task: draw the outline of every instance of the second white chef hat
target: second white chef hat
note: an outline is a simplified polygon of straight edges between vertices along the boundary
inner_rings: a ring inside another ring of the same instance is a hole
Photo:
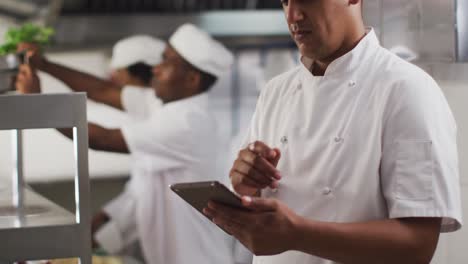
[[[169,38],[169,44],[188,62],[201,71],[211,74],[218,78],[222,76],[225,72],[229,70],[233,62],[233,54],[219,42],[213,39],[209,34],[202,30],[191,24],[184,24],[178,28],[174,34]]]
[[[164,50],[166,45],[164,41],[152,37],[147,35],[136,35],[121,40],[117,42],[114,46],[110,66],[113,69],[127,68],[127,67],[140,62],[152,66],[159,64],[162,60],[162,54]]]

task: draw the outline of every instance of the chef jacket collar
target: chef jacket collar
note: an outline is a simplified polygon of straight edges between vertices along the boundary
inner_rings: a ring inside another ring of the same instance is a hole
[[[379,41],[377,37],[373,28],[366,28],[366,35],[358,44],[354,49],[333,61],[328,67],[323,77],[328,77],[333,76],[338,74],[341,75],[357,69],[368,58],[375,52],[380,45]],[[311,71],[309,70],[313,64],[313,60],[306,57],[302,55],[301,60],[302,71],[306,71],[307,75],[312,75]]]

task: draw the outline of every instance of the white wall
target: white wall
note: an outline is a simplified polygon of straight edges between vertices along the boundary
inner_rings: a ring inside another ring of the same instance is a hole
[[[460,168],[460,174],[462,201],[465,223],[465,227],[461,230],[455,233],[442,235],[440,246],[436,258],[432,263],[441,264],[464,264],[468,263],[468,228],[466,228],[468,213],[468,64],[446,65],[448,64],[440,64],[426,67],[438,82],[445,94],[453,112],[458,126],[458,140]]]

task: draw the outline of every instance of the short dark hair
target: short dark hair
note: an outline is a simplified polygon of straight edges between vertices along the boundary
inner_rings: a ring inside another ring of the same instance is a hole
[[[206,72],[201,70],[190,63],[184,59],[185,60],[183,60],[185,64],[189,69],[194,71],[200,75],[200,79],[199,90],[200,92],[204,92],[209,91],[216,82],[218,78],[212,74]]]
[[[152,66],[149,65],[141,62],[137,62],[137,63],[131,65],[127,67],[128,72],[133,76],[141,80],[144,84],[149,86],[151,82],[152,76]]]
[[[198,70],[199,73],[201,77],[200,80],[200,84],[199,88],[201,92],[204,92],[209,91],[216,82],[217,81],[217,77],[211,74]]]

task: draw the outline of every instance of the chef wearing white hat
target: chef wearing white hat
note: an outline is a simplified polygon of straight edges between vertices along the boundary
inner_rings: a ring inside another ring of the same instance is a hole
[[[111,74],[111,79],[120,86],[132,85],[139,87],[150,87],[150,82],[152,77],[151,68],[162,61],[162,53],[165,47],[165,42],[147,35],[134,35],[121,40],[116,43],[113,48],[110,64]]]
[[[215,180],[224,181],[220,168],[216,168],[216,159],[218,135],[214,118],[209,112],[207,92],[216,81],[220,77],[229,70],[233,60],[232,54],[221,44],[213,39],[205,32],[190,24],[184,24],[172,35],[163,54],[163,62],[153,68],[153,86],[156,95],[163,103],[163,107],[154,112],[149,119],[128,124],[121,129],[122,137],[133,158],[134,163],[131,180],[124,193],[115,199],[104,208],[105,214],[111,220],[98,232],[96,237],[99,243],[110,251],[117,251],[129,243],[129,239],[139,237],[146,263],[229,263],[232,259],[231,243],[229,238],[218,230],[171,192],[167,186],[174,182],[204,180]],[[133,100],[124,100],[125,110],[136,113],[144,111],[145,105]],[[116,235],[116,230],[122,230],[121,235]],[[131,99],[128,95],[123,99]],[[137,217],[129,218],[132,214]]]
[[[88,98],[99,103],[102,103],[121,110],[127,110],[123,101],[135,101],[136,103],[145,105],[145,111],[135,112],[127,112],[134,117],[141,119],[149,114],[150,108],[159,107],[162,103],[155,99],[152,89],[133,89],[136,88],[147,88],[151,86],[152,72],[152,67],[158,64],[162,61],[162,53],[167,45],[164,41],[145,35],[136,35],[121,40],[115,44],[110,64],[112,72],[109,80],[101,78],[49,61],[38,52],[37,46],[31,44],[23,43],[19,45],[18,50],[21,51],[27,49],[34,51],[35,55],[32,57],[31,66],[37,69],[45,72],[60,80],[74,91],[87,93]]]
[[[124,194],[112,201],[105,209],[109,221],[97,235],[97,241],[110,250],[116,250],[127,242],[129,238],[138,237],[142,246],[145,262],[151,264],[167,263],[174,264],[199,263],[232,263],[232,238],[226,235],[183,201],[168,188],[171,183],[210,180],[225,181],[225,177],[216,161],[220,153],[220,138],[218,134],[216,121],[209,108],[208,91],[222,74],[229,70],[233,61],[233,56],[224,46],[193,25],[187,24],[180,27],[172,36],[163,54],[163,61],[153,68],[153,88],[163,104],[157,111],[153,111],[145,120],[136,119],[120,129],[107,129],[89,124],[90,144],[91,148],[116,152],[131,153],[133,161],[132,176]],[[122,104],[127,111],[140,112],[145,106],[130,100],[123,93]],[[32,62],[38,64],[38,58],[32,57]],[[47,68],[47,72],[54,72],[54,69]],[[25,80],[23,75],[19,80]]]
[[[125,111],[131,119],[137,119],[142,120],[148,117],[150,113],[161,107],[162,102],[155,97],[153,89],[141,89],[151,87],[152,68],[162,62],[162,54],[167,44],[163,41],[147,35],[136,35],[120,40],[114,45],[110,65],[112,72],[111,80],[104,79],[49,61],[39,53],[36,46],[29,44],[19,44],[19,50],[29,49],[36,52],[31,59],[31,65],[38,69],[43,71],[62,81],[72,90],[86,92],[89,99]],[[105,230],[107,235],[101,235],[101,241],[121,241],[114,239],[116,234],[125,233],[110,223]],[[92,226],[93,234],[110,218],[106,213],[100,212],[93,217]],[[137,236],[123,236],[127,239],[117,245],[107,242],[109,251],[114,253],[135,241]],[[118,226],[125,226],[127,229],[131,228],[126,224],[126,214],[132,213],[124,206],[121,210],[121,221]],[[95,142],[104,143],[93,131],[99,127],[94,128],[90,127],[90,139]],[[121,201],[125,200],[125,196],[121,195]],[[139,106],[135,112],[135,105]]]

